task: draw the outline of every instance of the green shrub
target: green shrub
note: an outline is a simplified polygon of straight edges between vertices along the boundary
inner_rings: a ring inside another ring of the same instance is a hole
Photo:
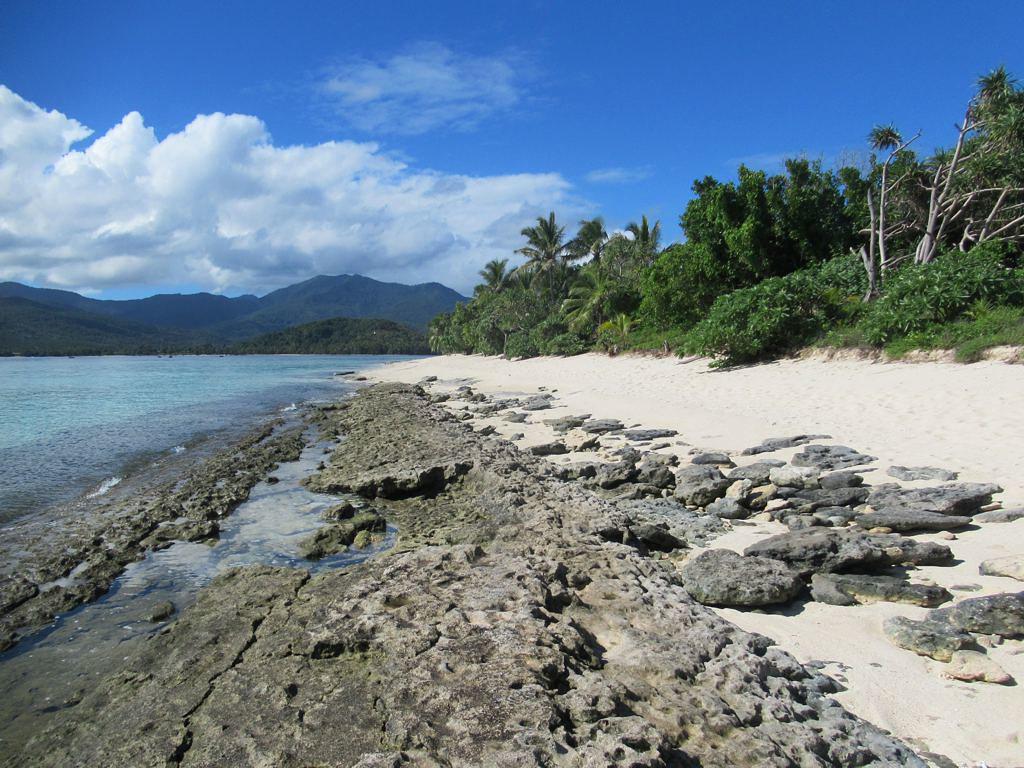
[[[504,351],[505,356],[509,358],[526,358],[538,356],[541,352],[533,335],[527,332],[521,331],[509,335]]]
[[[979,246],[966,254],[948,253],[928,264],[909,266],[890,276],[885,282],[883,295],[868,307],[860,324],[866,339],[873,344],[887,344],[901,337],[924,332],[932,326],[956,320],[980,299],[995,305],[1020,306],[1024,301],[1024,281],[1020,270],[1012,270],[1004,265],[1006,253],[1002,248]]]
[[[782,277],[771,278],[751,287],[737,290],[717,298],[707,317],[691,331],[687,347],[689,351],[718,358],[720,365],[750,362],[788,351],[810,341],[824,329],[830,321],[842,314],[842,301],[835,294],[820,285],[811,271],[801,271]]]
[[[590,345],[585,339],[574,333],[567,332],[554,337],[543,344],[541,350],[544,355],[564,356],[572,356],[582,354],[590,350]]]

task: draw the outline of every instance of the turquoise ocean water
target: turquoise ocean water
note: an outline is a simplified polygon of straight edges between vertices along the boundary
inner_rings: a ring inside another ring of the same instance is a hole
[[[238,430],[264,416],[306,401],[336,397],[352,387],[332,374],[346,370],[362,370],[392,361],[412,358],[396,356],[330,356],[283,355],[269,356],[80,357],[76,358],[0,358],[0,523],[86,495],[101,493],[122,478],[140,470],[160,456],[189,450],[190,445],[210,435]]]

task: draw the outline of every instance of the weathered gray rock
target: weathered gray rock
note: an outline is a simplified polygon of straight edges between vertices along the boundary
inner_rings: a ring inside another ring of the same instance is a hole
[[[533,412],[537,411],[550,409],[552,406],[550,396],[533,396],[526,400],[520,407],[525,411]]]
[[[170,601],[163,601],[153,606],[149,611],[146,617],[147,621],[154,623],[162,621],[168,618],[174,614],[176,610],[174,603]]]
[[[383,533],[386,529],[386,523],[383,517],[372,511],[364,511],[347,520],[322,527],[298,544],[300,556],[313,560],[317,560],[344,551],[353,543],[360,532]]]
[[[668,552],[687,546],[671,533],[666,526],[647,523],[630,526],[630,532],[650,550]]]
[[[872,487],[868,502],[874,509],[898,507],[918,509],[952,515],[974,515],[983,506],[991,502],[993,494],[1001,492],[1003,488],[994,484],[970,483],[959,483],[946,486],[915,489],[905,489],[896,484],[884,484]]]
[[[653,428],[651,429],[632,429],[624,431],[622,434],[626,439],[636,442],[644,442],[656,439],[676,436],[678,434],[677,430]]]
[[[997,576],[1012,578],[1017,580],[1024,581],[1024,555],[1011,555],[1008,556],[990,559],[982,562],[979,567],[979,572],[984,575]]]
[[[920,531],[950,531],[965,527],[971,523],[971,517],[948,515],[916,509],[898,508],[881,508],[875,512],[858,515],[855,519],[858,525],[865,529],[884,527],[902,533]]]
[[[573,480],[587,479],[596,477],[598,464],[594,462],[575,462],[563,465],[558,468],[564,471],[564,479]]]
[[[1015,680],[999,664],[981,652],[969,650],[958,650],[953,653],[949,664],[943,671],[944,676],[954,679],[969,682],[984,682],[1007,685],[1013,684]]]
[[[38,585],[21,575],[16,575],[0,581],[0,613],[7,613],[39,593]]]
[[[613,463],[606,463],[598,465],[595,482],[599,486],[606,489],[614,488],[636,479],[638,473],[635,464],[629,461],[621,461]]]
[[[882,601],[902,603],[932,608],[953,598],[946,589],[934,585],[914,584],[905,579],[881,575],[843,574],[835,573],[820,573],[812,575],[811,586],[811,595],[814,600],[828,604],[845,606],[860,604],[868,604]]]
[[[931,619],[918,621],[901,616],[885,618],[882,631],[893,644],[922,656],[927,656],[942,662],[948,662],[954,652],[974,644],[973,638],[967,633],[953,627],[948,622]]]
[[[830,489],[800,489],[792,498],[794,505],[806,507],[811,511],[820,507],[839,506],[855,506],[861,504],[868,498],[869,488],[850,486]]]
[[[602,434],[620,431],[624,428],[622,422],[616,419],[592,419],[584,422],[580,427],[584,432],[595,434]]]
[[[820,527],[815,527],[776,535],[747,547],[744,554],[774,558],[788,563],[805,575],[818,572],[872,572],[902,563],[931,564],[952,560],[952,553],[946,546],[929,542],[919,542],[896,535],[877,535]]]
[[[705,452],[694,455],[691,459],[691,463],[697,465],[712,465],[720,467],[734,467],[735,465],[727,454],[720,452]]]
[[[776,560],[758,557],[746,557],[726,549],[713,549],[705,551],[685,564],[681,571],[684,587],[694,599],[706,605],[729,607],[755,607],[789,602],[804,588],[799,573]]]
[[[860,487],[863,483],[865,478],[853,471],[838,471],[819,477],[819,483],[821,488],[827,490],[833,490],[843,488]]]
[[[705,507],[705,512],[720,518],[732,520],[739,519],[744,519],[750,516],[750,510],[743,506],[737,499],[728,497],[723,497],[712,502]]]
[[[887,470],[887,474],[898,479],[907,481],[926,480],[932,480],[949,481],[956,480],[959,475],[955,472],[933,467],[916,467],[892,466]]]
[[[704,465],[690,465],[681,468],[675,474],[675,496],[686,504],[696,506],[705,506],[724,495],[732,481],[726,478],[717,467]]]
[[[931,617],[947,621],[954,627],[970,632],[999,635],[1008,639],[1024,635],[1024,592],[1017,593],[1005,593],[966,599],[949,607],[933,611]]]
[[[762,442],[760,445],[742,450],[742,455],[753,455],[780,450],[784,448],[794,447],[808,443],[814,440],[827,439],[831,439],[831,435],[818,434],[813,435],[799,435],[790,437],[770,438]]]
[[[1004,523],[1013,522],[1020,519],[1024,519],[1024,508],[1017,508],[1015,509],[1000,509],[977,513],[973,517],[975,522],[980,523]]]
[[[794,455],[791,463],[796,466],[803,466],[814,467],[820,470],[834,470],[869,463],[877,458],[863,454],[846,446],[813,444],[807,446],[800,452]]]
[[[503,420],[510,423],[525,423],[528,417],[528,414],[523,412],[512,412],[503,417]]]
[[[780,467],[772,468],[769,473],[769,478],[775,486],[799,489],[812,489],[818,486],[819,471],[812,467],[799,467],[787,465]]]
[[[749,465],[735,468],[728,473],[727,477],[734,480],[739,479],[749,479],[756,485],[763,485],[769,482],[771,470],[776,467],[785,466],[784,462],[777,460],[763,460]]]
[[[560,441],[552,442],[531,446],[529,449],[532,454],[536,456],[540,456],[563,455],[569,453],[569,449],[566,444]]]
[[[657,461],[649,461],[646,457],[637,467],[637,482],[651,485],[662,489],[674,487],[675,483],[675,475],[670,464]]]
[[[551,426],[556,433],[564,433],[581,426],[590,416],[565,416],[553,419],[547,419],[542,422],[549,426]]]

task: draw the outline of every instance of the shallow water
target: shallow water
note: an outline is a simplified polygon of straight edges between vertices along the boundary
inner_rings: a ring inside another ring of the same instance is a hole
[[[326,443],[314,443],[306,448],[298,461],[282,464],[272,474],[280,480],[275,484],[261,482],[252,489],[249,499],[222,521],[219,540],[211,544],[178,542],[128,566],[104,597],[57,618],[53,625],[0,656],[0,754],[11,754],[22,742],[57,715],[61,709],[117,667],[131,648],[178,616],[153,623],[146,618],[158,604],[170,600],[179,612],[193,602],[198,591],[219,573],[231,567],[258,564],[303,568],[312,572],[357,563],[392,546],[395,531],[390,528],[384,541],[365,549],[348,551],[313,563],[298,556],[299,542],[323,524],[321,513],[344,497],[312,493],[299,483],[323,460]]]
[[[149,466],[154,460],[185,451],[200,438],[222,430],[239,431],[266,415],[305,401],[337,397],[352,386],[332,374],[347,370],[357,371],[395,360],[416,359],[408,356],[367,356],[263,355],[259,356],[90,357],[72,358],[0,358],[0,515],[0,523],[89,494],[101,495],[115,486],[114,478],[125,478]]]

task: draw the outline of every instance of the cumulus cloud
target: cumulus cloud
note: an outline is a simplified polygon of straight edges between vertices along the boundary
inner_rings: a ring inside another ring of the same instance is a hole
[[[641,166],[639,167],[612,167],[593,170],[586,174],[585,179],[589,182],[603,184],[623,184],[636,183],[650,178],[653,174],[653,169],[649,166]]]
[[[73,148],[92,132],[71,117],[42,109],[0,85],[0,279],[81,290],[100,290],[113,286],[162,286],[190,283],[214,291],[265,291],[319,274],[359,273],[380,279],[413,282],[436,280],[466,291],[474,284],[476,271],[489,259],[507,257],[519,243],[519,229],[554,206],[571,214],[579,213],[566,180],[556,173],[475,177],[414,168],[368,142],[336,141],[310,146],[275,146],[262,120],[248,115],[200,114],[181,131],[160,139],[135,111],[83,149]]]
[[[459,55],[439,44],[421,44],[384,60],[355,59],[334,67],[320,85],[324,94],[334,102],[339,117],[362,131],[413,135],[441,127],[468,130],[491,115],[513,109],[522,99],[522,64],[514,55],[480,56]]]

